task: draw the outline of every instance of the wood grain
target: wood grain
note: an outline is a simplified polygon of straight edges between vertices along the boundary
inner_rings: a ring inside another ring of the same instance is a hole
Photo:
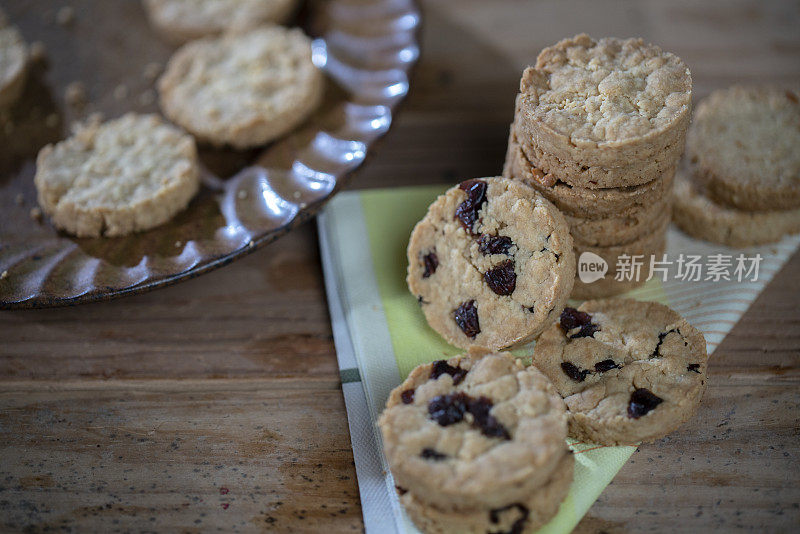
[[[306,225],[274,244],[219,271],[149,294],[77,308],[0,313],[0,530],[111,530],[333,532],[362,529],[359,501],[313,225]],[[415,73],[410,96],[393,128],[352,184],[358,188],[446,182],[495,174],[500,170],[520,72],[544,45],[585,30],[593,35],[641,35],[682,56],[692,68],[697,98],[736,81],[800,84],[800,2],[736,0],[724,4],[708,1],[605,1],[440,0],[424,2],[423,55]],[[790,532],[800,525],[800,383],[800,256],[795,255],[715,352],[710,368],[710,389],[697,416],[670,437],[641,447],[577,527],[580,532],[768,531]],[[143,92],[140,59],[134,58],[128,75],[123,61],[108,73],[81,72],[80,56],[89,53],[65,29],[43,26],[22,0],[3,3],[28,38],[74,49],[75,63],[52,66],[43,81],[57,90],[74,79],[85,80],[94,98],[105,98],[94,89],[130,75],[130,88]],[[98,27],[110,41],[133,38],[116,26]],[[126,16],[141,16],[133,1]]]

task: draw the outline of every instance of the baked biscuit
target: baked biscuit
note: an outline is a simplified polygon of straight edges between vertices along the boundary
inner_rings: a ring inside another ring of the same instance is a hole
[[[269,23],[283,23],[288,19],[296,4],[296,0],[144,0],[143,3],[151,24],[164,38],[173,43],[180,44],[188,41],[229,31],[244,31]]]
[[[227,144],[239,149],[263,145],[289,132],[306,120],[320,102],[324,88],[324,75],[312,62],[311,41],[301,30],[270,26],[244,33],[207,38],[187,43],[173,55],[158,83],[161,108],[168,117],[191,133],[199,140],[219,146]]]
[[[690,71],[679,58],[639,39],[625,39],[607,38],[595,41],[583,33],[545,49],[539,54],[535,66],[527,68],[522,76],[517,116],[518,132],[544,153],[563,162],[573,162],[589,167],[616,168],[659,158],[668,148],[680,144],[690,120],[692,83]],[[628,174],[590,185],[600,188],[629,186],[647,182],[653,178]]]
[[[734,86],[711,94],[698,105],[689,134],[687,151],[689,164],[694,179],[704,186],[707,196],[718,203],[744,210],[767,211],[800,208],[800,101],[800,91],[758,87],[746,87]]]
[[[38,191],[38,201],[44,212],[49,215],[55,226],[79,237],[120,236],[158,226],[185,208],[199,188],[199,167],[194,140],[173,126],[165,123],[157,115],[139,115],[130,113],[122,117],[102,124],[97,119],[77,127],[73,136],[54,145],[48,145],[39,152],[34,182]]]
[[[560,312],[572,288],[575,264],[568,227],[559,211],[533,189],[520,182],[497,177],[466,181],[439,196],[413,230],[407,252],[409,262],[407,280],[410,291],[418,300],[429,325],[450,343],[461,348],[477,345],[495,349],[505,348],[532,340]]]
[[[745,247],[777,242],[785,235],[800,232],[800,208],[768,211],[745,211],[721,205],[705,196],[702,187],[680,172],[676,179],[674,194],[673,221],[686,233],[697,238],[733,247]]]
[[[547,379],[536,368],[523,366],[521,362],[508,353],[487,353],[473,349],[472,353],[418,366],[401,385],[392,391],[379,421],[385,453],[397,486],[412,493],[419,501],[444,512],[462,510],[492,510],[527,501],[531,493],[544,486],[553,478],[562,459],[571,455],[566,444],[566,422],[564,402]]]
[[[567,404],[570,437],[604,445],[634,444],[661,438],[677,428],[695,413],[706,387],[707,359],[706,344],[702,334],[689,324],[676,312],[661,304],[624,299],[586,301],[579,309],[565,308],[558,323],[547,329],[538,340],[534,350],[533,362],[552,382]]]

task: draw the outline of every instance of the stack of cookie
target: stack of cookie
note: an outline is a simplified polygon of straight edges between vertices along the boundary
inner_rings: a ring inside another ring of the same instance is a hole
[[[386,454],[401,502],[414,523],[425,533],[535,532],[555,515],[572,482],[574,459],[566,444],[567,422],[564,402],[549,380],[533,366],[526,367],[509,353],[489,353],[474,349],[468,354],[419,366],[391,394],[379,422]]]
[[[674,220],[681,229],[695,237],[730,246],[742,247],[779,241],[785,234],[800,232],[800,94],[796,91],[765,87],[732,87],[713,93],[699,104],[688,137],[688,172],[679,173],[674,192]]]
[[[600,257],[607,263],[608,271],[603,279],[588,284],[576,277],[572,297],[591,298],[616,294],[645,282],[646,268],[641,269],[641,276],[630,279],[616,271],[626,257],[640,256],[644,266],[648,265],[651,255],[660,260],[666,245],[666,230],[670,220],[672,179],[682,153],[691,112],[691,75],[685,64],[677,57],[641,40],[608,38],[595,41],[586,35],[579,35],[542,50],[534,67],[526,68],[521,81],[504,171],[504,176],[521,180],[535,188],[564,212],[570,226],[579,268],[581,255],[588,252]]]

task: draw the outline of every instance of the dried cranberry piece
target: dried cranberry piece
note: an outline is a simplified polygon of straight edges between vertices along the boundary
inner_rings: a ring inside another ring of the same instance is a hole
[[[468,233],[473,234],[474,225],[478,218],[478,213],[487,199],[486,192],[488,187],[486,182],[481,180],[468,180],[459,184],[459,188],[467,193],[467,198],[455,209],[455,217],[458,218],[461,224]]]
[[[453,313],[455,321],[465,335],[473,339],[481,332],[479,322],[477,310],[474,299],[461,304]]]
[[[603,373],[616,368],[621,368],[614,360],[610,359],[606,359],[595,364],[595,371],[599,373]]]
[[[503,254],[508,255],[508,251],[514,244],[510,237],[504,236],[494,236],[487,234],[482,234],[479,241],[479,251],[485,255],[496,254]]]
[[[428,408],[429,414],[432,419],[442,426],[448,426],[462,421],[467,410],[469,396],[463,393],[454,393],[434,397],[429,403]]]
[[[584,337],[593,337],[595,332],[599,331],[600,327],[591,322],[592,318],[588,313],[579,311],[575,308],[567,307],[562,311],[560,318],[560,324],[566,335],[571,330],[580,326],[580,331],[568,337],[572,339]]]
[[[509,530],[498,534],[521,534],[529,516],[529,510],[526,506],[516,503],[504,507],[491,510],[489,516],[491,524],[497,524],[500,520],[500,514],[508,510],[515,509],[520,512],[520,518],[515,521],[511,526]]]
[[[448,456],[445,454],[439,452],[434,449],[430,448],[424,448],[421,452],[420,456],[424,459],[427,459],[437,461],[445,460]]]
[[[401,399],[404,405],[405,404],[409,404],[413,403],[414,400],[415,390],[412,388],[404,390],[401,394]]]
[[[488,286],[498,295],[508,295],[512,294],[516,286],[516,274],[514,269],[515,265],[513,260],[507,260],[483,274],[484,278]]]
[[[443,374],[449,374],[453,379],[453,384],[456,385],[463,381],[467,373],[467,370],[449,365],[446,360],[439,360],[434,362],[429,379],[434,380]]]
[[[467,409],[469,413],[473,415],[473,425],[479,428],[483,434],[489,437],[499,437],[507,440],[510,439],[510,435],[505,427],[493,416],[489,413],[493,405],[490,399],[482,396],[476,399],[470,399]]]
[[[569,362],[562,362],[561,367],[564,373],[570,378],[575,381],[580,382],[584,381],[586,377],[589,372],[588,370],[583,370],[573,364]]]
[[[662,403],[664,400],[654,394],[649,390],[645,388],[640,388],[631,393],[630,401],[627,409],[627,413],[629,417],[637,419],[645,415]]]
[[[422,277],[427,278],[436,271],[439,264],[438,258],[435,252],[431,252],[422,257],[423,264],[425,269]]]
[[[693,364],[689,364],[687,367],[687,371],[691,371],[700,374],[699,367],[700,369],[700,365],[699,363],[695,363]]]
[[[428,407],[429,417],[442,426],[448,426],[463,421],[465,414],[470,413],[473,417],[472,426],[476,427],[485,435],[491,437],[499,437],[505,439],[510,439],[510,435],[507,430],[490,412],[493,405],[490,399],[484,397],[474,398],[464,393],[458,392],[434,397],[429,403]]]

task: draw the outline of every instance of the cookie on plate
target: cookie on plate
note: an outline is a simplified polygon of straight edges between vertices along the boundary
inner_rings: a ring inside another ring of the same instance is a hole
[[[509,141],[503,176],[520,180],[534,188],[547,198],[564,214],[584,218],[601,218],[612,217],[627,210],[647,208],[669,196],[673,185],[674,168],[670,169],[654,180],[640,185],[616,188],[594,189],[572,186],[537,168],[527,159],[520,148],[512,131]]]
[[[703,194],[703,187],[684,174],[679,173],[675,181],[674,196],[673,221],[686,233],[697,238],[733,247],[745,247],[777,242],[785,235],[800,232],[800,208],[768,211],[745,211],[720,205]]]
[[[144,6],[151,24],[157,30],[170,42],[179,44],[188,41],[229,31],[239,31],[248,30],[264,24],[285,22],[295,7],[296,0],[144,0]]]
[[[745,210],[774,210],[800,208],[800,106],[800,91],[760,87],[746,87],[734,86],[711,94],[698,105],[689,134],[687,149],[689,164],[694,178],[705,187],[707,196],[721,204]]]
[[[575,262],[569,230],[561,213],[533,189],[517,181],[496,177],[466,181],[439,196],[413,230],[407,252],[409,260],[407,282],[410,290],[417,299],[430,326],[451,344],[463,348],[475,345],[499,349],[530,341],[559,314],[573,286]]]
[[[158,83],[160,103],[165,114],[200,140],[219,146],[227,144],[239,149],[263,145],[289,132],[306,120],[320,102],[324,88],[323,74],[312,62],[311,40],[300,30],[270,25],[242,34],[231,34],[197,40],[186,44],[173,55]]]
[[[73,136],[54,145],[48,145],[38,153],[35,180],[40,206],[56,226],[79,237],[120,236],[160,225],[185,208],[199,188],[199,167],[194,140],[188,135],[154,115],[129,114],[102,124],[97,118],[77,127]]]
[[[379,421],[386,456],[397,486],[413,494],[420,502],[444,512],[463,510],[492,510],[527,501],[532,493],[550,482],[564,456],[571,456],[565,441],[567,430],[564,403],[549,381],[536,368],[523,366],[521,362],[508,353],[489,353],[473,349],[472,353],[418,366],[401,385],[392,391]],[[557,503],[563,499],[565,492],[549,496]]]
[[[24,88],[29,60],[29,52],[28,47],[18,30],[9,24],[4,13],[0,9],[0,109],[11,106],[20,96]]]
[[[519,103],[516,117],[518,134],[545,153],[564,162],[574,162],[587,167],[596,166],[608,168],[625,167],[633,163],[656,159],[671,147],[681,143],[690,119],[692,84],[689,69],[679,58],[639,39],[606,38],[596,41],[583,33],[545,49],[539,54],[535,66],[527,68],[521,80]],[[592,184],[573,184],[595,188],[619,187],[645,183],[652,178],[629,174]]]
[[[412,493],[398,488],[399,499],[405,510],[416,526],[427,534],[478,534],[508,532],[526,534],[536,532],[558,512],[561,502],[571,486],[575,461],[573,454],[566,454],[559,462],[551,477],[542,487],[532,492],[523,501],[488,510],[474,510],[443,511],[422,502]]]
[[[708,358],[704,336],[672,309],[658,303],[621,299],[586,301],[577,309],[565,307],[559,322],[547,329],[538,340],[534,350],[533,362],[553,383],[566,402],[570,436],[580,440],[606,445],[633,444],[659,439],[676,429],[695,413],[706,387]]]

